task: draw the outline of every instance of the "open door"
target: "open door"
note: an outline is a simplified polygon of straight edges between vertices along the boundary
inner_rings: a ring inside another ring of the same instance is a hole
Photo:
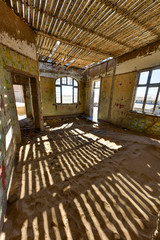
[[[98,117],[99,103],[100,87],[100,80],[96,80],[98,81],[94,81],[93,92],[93,105],[92,120],[93,122],[97,122],[98,121]]]

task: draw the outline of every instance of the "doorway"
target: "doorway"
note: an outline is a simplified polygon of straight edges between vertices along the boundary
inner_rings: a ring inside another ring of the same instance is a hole
[[[25,119],[27,117],[26,113],[26,109],[24,96],[24,92],[23,85],[13,84],[13,88],[15,97],[15,102],[17,111],[18,119],[19,120]]]
[[[18,136],[17,139],[20,139],[21,134],[21,130],[28,129],[33,129],[40,130],[42,126],[42,122],[41,107],[40,95],[38,86],[39,82],[37,78],[33,77],[30,77],[24,74],[16,72],[12,72],[11,75],[13,89],[14,99],[13,107],[15,110],[13,114],[16,114],[16,120],[17,118],[15,129],[20,129],[16,132]]]
[[[94,122],[98,122],[98,117],[99,103],[100,87],[100,80],[96,80],[98,81],[94,81],[93,86],[93,106],[92,117],[92,121]]]

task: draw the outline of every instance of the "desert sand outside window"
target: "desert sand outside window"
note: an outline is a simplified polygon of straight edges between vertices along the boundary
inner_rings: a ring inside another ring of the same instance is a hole
[[[133,108],[132,110],[140,113],[147,114],[151,114],[155,115],[160,116],[160,69],[154,69],[152,70],[144,71],[140,72],[136,89],[134,101]]]
[[[58,78],[55,82],[56,100],[56,104],[73,104],[78,103],[78,82],[74,79],[70,77],[61,77],[63,78]]]

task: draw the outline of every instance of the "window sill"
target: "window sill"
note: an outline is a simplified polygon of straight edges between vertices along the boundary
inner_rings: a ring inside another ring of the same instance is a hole
[[[51,104],[54,106],[59,106],[72,105],[80,105],[80,103],[69,103],[61,104],[63,103],[59,103],[55,104]]]
[[[147,113],[142,113],[131,110],[128,112],[133,113],[138,115],[151,117],[154,118],[152,117],[160,119],[160,115],[156,115]]]

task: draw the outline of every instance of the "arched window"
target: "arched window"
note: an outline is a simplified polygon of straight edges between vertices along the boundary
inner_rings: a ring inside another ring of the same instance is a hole
[[[58,78],[55,83],[56,89],[56,104],[71,104],[78,103],[78,82],[74,79],[70,77],[61,77],[63,78]]]

